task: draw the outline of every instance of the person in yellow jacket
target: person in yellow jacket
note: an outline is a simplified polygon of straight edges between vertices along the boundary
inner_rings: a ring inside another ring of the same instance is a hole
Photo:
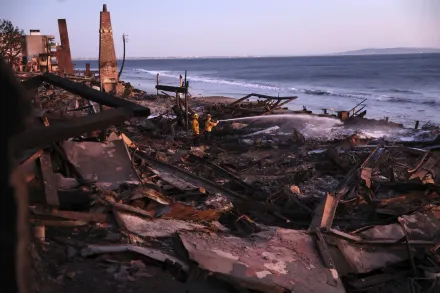
[[[205,127],[204,132],[206,141],[210,144],[212,142],[211,132],[213,128],[214,127],[219,123],[217,121],[213,121],[211,120],[212,118],[210,114],[208,114],[205,123]]]
[[[199,117],[197,113],[196,112],[193,116],[192,124],[193,138],[193,142],[194,146],[198,146],[199,142],[199,137],[200,133],[199,128],[199,123],[198,119]]]

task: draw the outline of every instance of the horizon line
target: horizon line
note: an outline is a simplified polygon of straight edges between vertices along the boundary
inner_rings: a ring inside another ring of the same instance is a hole
[[[274,58],[297,57],[321,57],[332,56],[336,57],[341,56],[355,56],[357,55],[352,53],[360,50],[355,50],[351,51],[337,53],[318,54],[304,55],[264,55],[224,56],[172,56],[154,57],[144,56],[126,57],[125,60],[154,59],[216,59],[229,59],[236,58],[234,59],[247,58]],[[379,55],[403,55],[426,54],[439,54],[440,52],[422,52],[384,53],[379,52],[375,54],[369,53],[362,54],[360,53],[356,56]],[[100,57],[72,57],[72,60],[98,60]],[[436,50],[440,50],[440,48],[424,48],[427,49]],[[384,50],[382,49],[361,49],[364,50]],[[121,60],[124,58],[116,57],[117,60]]]

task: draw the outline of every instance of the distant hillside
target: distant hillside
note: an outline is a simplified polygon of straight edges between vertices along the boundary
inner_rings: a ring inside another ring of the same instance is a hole
[[[370,49],[364,49],[344,52],[333,54],[334,55],[373,55],[378,54],[376,55],[395,54],[409,54],[432,53],[440,53],[440,48],[372,48]]]

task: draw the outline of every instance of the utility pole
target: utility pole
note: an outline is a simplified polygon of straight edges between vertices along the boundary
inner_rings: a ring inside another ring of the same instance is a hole
[[[118,79],[120,79],[121,74],[122,74],[125,62],[125,57],[126,45],[125,45],[128,41],[128,35],[123,34],[122,36],[123,42],[123,58],[120,70],[118,75]]]

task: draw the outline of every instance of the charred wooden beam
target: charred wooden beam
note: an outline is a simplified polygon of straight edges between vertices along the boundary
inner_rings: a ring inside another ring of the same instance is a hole
[[[254,93],[251,93],[240,99],[230,104],[232,106],[238,104],[243,101],[250,97],[254,96],[259,98],[263,98],[269,100],[275,100],[279,101],[284,100],[292,101],[298,98],[297,96],[288,96],[284,97],[272,96]],[[284,102],[283,105],[285,104]],[[278,104],[277,105],[278,107]]]
[[[346,195],[349,190],[349,186],[354,180],[358,178],[359,169],[357,166],[353,168],[348,172],[344,179],[340,182],[335,192],[327,193],[326,197],[317,207],[313,218],[311,223],[309,227],[309,231],[314,231],[318,228],[330,229],[332,226],[336,211],[340,200]]]
[[[280,104],[277,106],[280,108],[286,104],[296,99],[298,97],[294,97],[290,99],[284,101]]]
[[[260,94],[253,93],[249,95],[251,96],[255,96],[259,98],[262,98],[274,100],[289,100],[296,99],[299,97],[295,96],[285,96],[287,97],[272,96]]]
[[[317,228],[316,233],[317,238],[316,241],[317,247],[326,266],[330,271],[336,271],[336,267],[335,265],[328,246],[319,228],[318,230]],[[332,286],[335,286],[337,283],[336,279],[331,275],[327,277],[327,278]],[[328,275],[331,272],[327,272]]]
[[[230,104],[232,106],[240,103],[241,102],[245,100],[251,96],[253,95],[251,94],[249,94],[237,100]]]
[[[50,152],[46,151],[40,156],[40,164],[43,182],[46,198],[46,203],[53,206],[59,206],[59,200],[57,191],[57,187],[54,176]]]
[[[75,211],[63,211],[55,209],[47,210],[40,208],[33,208],[31,210],[33,214],[43,216],[49,216],[71,220],[85,222],[94,222],[103,223],[107,222],[107,215],[102,213],[79,212]]]
[[[26,182],[29,182],[35,178],[37,172],[36,161],[45,152],[41,149],[40,149],[30,156],[23,161],[21,163],[18,167],[24,175],[26,179]]]
[[[244,188],[246,190],[256,192],[258,190],[251,185],[245,182],[228,171],[217,165],[209,161],[191,154],[191,158],[197,161],[202,163],[213,170],[215,172],[216,172],[222,176],[224,176],[235,182],[237,184]]]
[[[142,152],[139,151],[134,154],[142,160],[144,160],[155,169],[162,170],[166,172],[169,172],[188,182],[197,186],[203,187],[211,193],[216,194],[221,194],[227,197],[232,200],[237,199],[245,200],[246,201],[251,201],[248,197],[234,192],[206,179],[197,176],[193,174],[187,172],[175,166],[168,164],[157,159]]]
[[[91,77],[92,75],[90,68],[90,63],[86,63],[86,67],[84,75],[87,77]]]
[[[97,103],[111,107],[124,107],[132,109],[135,116],[149,116],[150,112],[149,108],[144,107],[130,101],[115,97],[104,92],[98,91],[91,88],[82,84],[74,82],[68,79],[49,73],[45,73],[45,74],[33,77],[23,82],[22,84],[25,88],[29,90],[33,88],[37,87],[43,83],[41,82],[46,82],[89,100],[93,101]]]
[[[185,94],[188,91],[186,87],[169,86],[165,85],[156,85],[155,87],[159,92],[159,90],[166,91],[170,92],[179,93]]]
[[[43,147],[45,147],[51,143],[64,140],[81,134],[90,132],[97,129],[102,129],[114,125],[120,124],[127,120],[132,114],[132,110],[125,108],[119,108],[101,112],[97,114],[89,115],[81,118],[73,119],[61,124],[45,127],[30,129],[11,138],[11,145],[16,151],[21,150]]]

